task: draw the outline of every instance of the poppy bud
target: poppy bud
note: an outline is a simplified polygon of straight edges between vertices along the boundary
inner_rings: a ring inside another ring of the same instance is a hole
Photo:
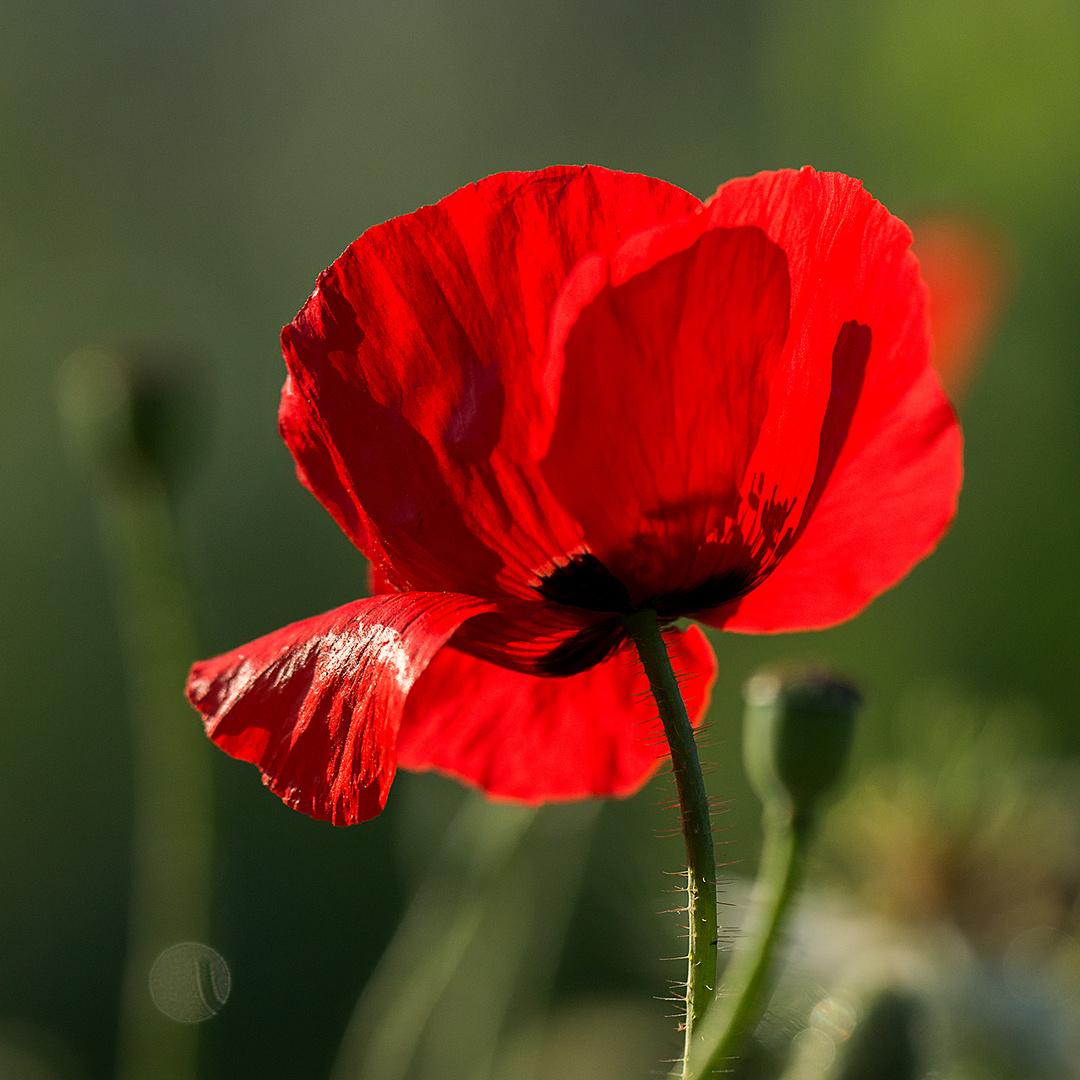
[[[862,702],[861,695],[851,685],[823,672],[807,672],[783,676],[773,672],[761,672],[752,677],[745,686],[744,760],[749,779],[768,809],[780,807],[796,822],[807,821],[821,799],[837,782],[848,759],[856,714]]]
[[[200,406],[198,373],[190,359],[159,348],[138,347],[124,351],[84,350],[71,355],[61,369],[59,390],[61,415],[74,446],[91,461],[121,477],[134,470],[150,468],[172,483],[185,468],[206,410]]]

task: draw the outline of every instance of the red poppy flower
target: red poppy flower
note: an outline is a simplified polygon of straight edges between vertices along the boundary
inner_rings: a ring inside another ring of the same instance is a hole
[[[268,785],[298,810],[342,824],[368,818],[383,808],[396,765],[451,773],[497,796],[535,801],[630,793],[650,776],[663,752],[660,728],[624,630],[623,615],[648,605],[667,626],[688,615],[716,627],[749,632],[813,629],[848,619],[931,550],[954,512],[961,476],[960,431],[929,362],[924,293],[907,228],[847,176],[787,171],[731,181],[705,203],[659,180],[593,167],[495,175],[364,234],[329,268],[281,340],[288,369],[279,424],[300,476],[376,569],[377,594],[194,666],[187,688],[213,739],[229,753],[258,764]],[[715,661],[699,628],[667,630],[695,719],[705,710]]]
[[[982,357],[982,353],[1006,298],[1009,281],[1008,259],[1003,243],[987,228],[958,217],[935,217],[916,223],[914,249],[919,261],[921,274],[929,289],[928,313],[931,335],[931,360],[948,394],[955,402],[965,396]]]

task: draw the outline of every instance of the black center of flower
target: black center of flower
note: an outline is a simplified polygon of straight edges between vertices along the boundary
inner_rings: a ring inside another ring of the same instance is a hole
[[[537,669],[542,675],[565,676],[579,673],[602,661],[627,638],[623,617],[634,610],[628,588],[592,553],[581,553],[543,578],[536,588],[544,599],[589,612],[608,613],[612,616],[584,628],[555,647],[537,662]],[[721,606],[743,595],[754,582],[755,576],[752,570],[737,568],[714,575],[694,587],[655,596],[639,606],[654,609],[661,623],[669,623],[678,618]]]
[[[582,553],[573,557],[567,564],[558,567],[541,581],[537,588],[543,598],[568,606],[596,612],[616,612],[628,614],[632,611],[629,591],[594,554]]]

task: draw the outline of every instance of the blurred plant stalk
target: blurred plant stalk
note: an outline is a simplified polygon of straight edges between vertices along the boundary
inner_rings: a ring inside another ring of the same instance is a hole
[[[72,451],[88,467],[99,531],[109,566],[126,671],[134,770],[132,872],[127,951],[120,1009],[116,1075],[121,1080],[194,1080],[198,1070],[198,1026],[169,1019],[156,1010],[149,991],[149,975],[156,957],[167,947],[188,940],[203,942],[208,937],[211,905],[212,800],[210,752],[181,692],[190,659],[198,654],[191,600],[180,558],[166,476],[169,467],[156,426],[169,423],[168,370],[142,367],[138,358],[89,350],[69,357],[62,368],[59,391],[61,416]]]
[[[332,1073],[332,1080],[497,1080],[496,1059],[512,1003],[543,1009],[554,980],[569,920],[576,903],[600,802],[542,810],[532,807],[494,804],[471,792],[450,824],[394,936],[354,1010]]]

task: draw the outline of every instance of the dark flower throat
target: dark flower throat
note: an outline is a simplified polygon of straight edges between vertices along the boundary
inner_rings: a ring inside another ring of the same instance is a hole
[[[602,661],[627,638],[623,617],[638,609],[653,608],[662,623],[669,623],[680,617],[720,606],[744,595],[754,576],[741,568],[716,575],[689,589],[655,596],[634,607],[626,586],[592,553],[581,553],[548,574],[536,587],[542,598],[565,606],[595,613],[610,613],[610,617],[588,626],[557,646],[537,661],[538,672],[543,675],[565,676],[579,673]]]

